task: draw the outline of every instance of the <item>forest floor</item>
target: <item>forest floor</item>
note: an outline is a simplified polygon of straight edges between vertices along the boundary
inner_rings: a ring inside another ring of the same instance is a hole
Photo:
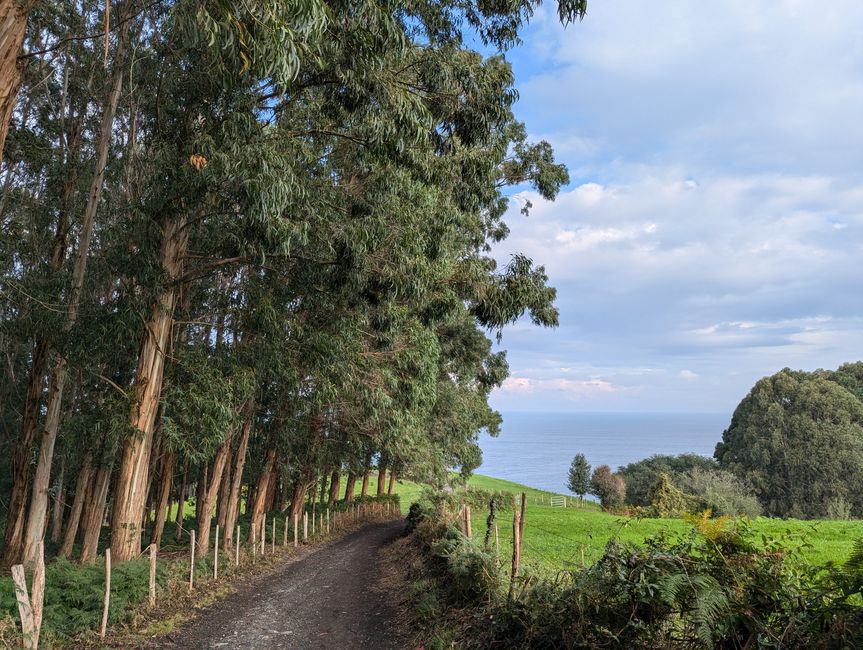
[[[309,649],[374,647],[381,650],[412,647],[406,627],[403,589],[398,576],[387,570],[384,553],[402,533],[405,522],[399,520],[371,524],[295,559],[265,576],[247,579],[231,594],[200,612],[197,616],[169,634],[151,640],[145,648],[213,648],[248,649],[293,648]]]

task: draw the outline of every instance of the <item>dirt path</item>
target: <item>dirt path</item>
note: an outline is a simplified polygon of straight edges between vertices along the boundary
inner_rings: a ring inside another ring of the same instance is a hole
[[[162,648],[289,649],[370,648],[380,650],[405,648],[408,643],[406,635],[398,623],[399,599],[388,591],[378,553],[399,536],[404,526],[402,521],[371,524],[293,562],[265,577],[252,581],[206,610],[198,617],[151,647]]]

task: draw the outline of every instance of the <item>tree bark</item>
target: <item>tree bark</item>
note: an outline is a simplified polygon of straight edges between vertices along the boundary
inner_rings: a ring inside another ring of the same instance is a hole
[[[363,475],[361,491],[361,497],[366,497],[368,494],[371,470],[367,467],[364,472]]]
[[[212,516],[218,491],[222,481],[222,475],[231,450],[231,437],[229,433],[218,449],[213,464],[208,483],[202,493],[202,500],[197,503],[197,542],[201,549],[206,553],[209,546],[209,536]]]
[[[255,406],[254,399],[250,399],[244,407],[245,413],[241,435],[236,451],[230,493],[228,500],[228,509],[226,515],[224,543],[226,550],[233,547],[233,535],[240,509],[240,504],[243,472],[247,454],[247,450],[254,418]]]
[[[175,540],[179,540],[182,538],[186,495],[187,490],[188,468],[188,460],[184,464],[183,474],[178,499],[178,508],[176,518],[176,529]]]
[[[88,498],[88,503],[84,516],[84,526],[81,552],[79,561],[83,564],[91,562],[95,559],[98,548],[98,544],[102,526],[110,477],[110,471],[101,465],[97,470]]]
[[[57,556],[66,558],[71,554],[78,531],[84,505],[91,487],[91,478],[93,474],[92,461],[92,456],[88,454],[85,459],[76,483],[74,500],[63,538],[63,542]]]
[[[38,422],[38,417],[44,385],[44,376],[47,359],[48,343],[46,339],[39,339],[34,346],[31,368],[22,416],[21,436],[12,454],[10,465],[12,484],[4,531],[3,550],[0,566],[7,568],[19,562],[23,552],[23,531],[25,522],[26,496],[29,489],[29,463]]]
[[[329,509],[333,509],[339,495],[340,481],[340,471],[338,469],[332,473],[330,484],[329,497],[328,496],[327,507]]]
[[[294,488],[291,504],[291,509],[290,514],[292,522],[295,517],[301,517],[303,510],[305,498],[309,485],[311,472],[308,468],[304,467],[301,471]]]
[[[23,52],[23,45],[28,15],[35,4],[35,0],[20,2],[13,0],[3,0],[0,4],[0,161],[2,161],[8,131],[22,81],[24,62],[18,58]]]
[[[378,475],[377,486],[377,496],[383,496],[385,492],[386,475],[387,463],[387,459],[382,455],[379,461]]]
[[[345,503],[352,503],[355,489],[356,479],[356,474],[353,472],[349,472],[346,481],[346,488],[344,500]]]
[[[161,393],[165,355],[172,328],[177,292],[174,281],[179,277],[187,247],[188,233],[183,218],[162,220],[162,239],[160,261],[168,279],[153,307],[151,315],[144,329],[139,349],[138,362],[132,387],[133,398],[129,422],[136,431],[125,440],[117,480],[113,511],[111,537],[112,555],[117,562],[126,561],[140,554],[141,532],[139,524],[146,497],[148,463],[153,441],[154,423]]]
[[[163,455],[161,470],[161,478],[157,500],[153,533],[151,537],[151,544],[155,544],[158,549],[161,544],[161,540],[164,530],[175,462],[175,454],[167,450]]]
[[[60,542],[62,533],[62,527],[66,496],[65,492],[65,468],[66,460],[64,456],[61,461],[59,475],[57,481],[57,488],[54,500],[51,528],[51,539],[52,543],[56,544]]]
[[[220,529],[224,530],[227,517],[228,503],[230,494],[232,465],[231,463],[232,455],[229,450],[228,458],[223,471],[216,499],[216,522]]]
[[[251,521],[251,525],[257,530],[263,519],[267,502],[267,497],[268,487],[272,476],[276,458],[276,449],[270,448],[267,452],[262,470],[257,484],[256,495]]]
[[[388,485],[387,490],[387,495],[392,495],[394,491],[396,479],[396,473],[394,468],[390,468]]]

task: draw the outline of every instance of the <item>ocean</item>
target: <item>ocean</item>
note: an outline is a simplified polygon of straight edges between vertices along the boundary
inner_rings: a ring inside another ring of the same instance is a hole
[[[517,482],[540,489],[565,493],[569,465],[575,454],[583,452],[593,467],[607,463],[612,469],[657,454],[694,453],[712,457],[716,444],[730,421],[730,414],[706,413],[549,413],[503,412],[502,430],[497,438],[483,433],[479,442],[483,452],[483,461],[476,473]]]

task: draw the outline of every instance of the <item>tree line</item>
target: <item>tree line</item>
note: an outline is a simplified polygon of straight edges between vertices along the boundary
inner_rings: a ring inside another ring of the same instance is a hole
[[[139,554],[144,527],[158,544],[170,502],[181,504],[194,489],[199,544],[207,545],[212,517],[223,524],[226,549],[243,502],[255,525],[274,506],[298,511],[323,476],[336,496],[346,475],[348,499],[373,468],[383,473],[439,481],[454,467],[467,473],[479,465],[478,431],[496,432],[501,418],[487,404],[488,394],[508,375],[505,354],[493,350],[489,337],[524,315],[537,325],[555,326],[558,315],[544,269],[520,254],[499,269],[490,247],[506,238],[510,188],[530,187],[549,200],[569,178],[547,142],[532,142],[511,109],[518,96],[506,55],[538,4],[532,0],[500,4],[443,1],[391,2],[177,0],[53,3],[4,3],[0,55],[2,174],[0,178],[0,477],[5,512],[1,564],[31,563],[51,521],[57,553],[89,561],[98,550],[103,521],[109,520],[112,557],[121,562]],[[560,0],[557,13],[564,23],[584,17],[584,0]]]

